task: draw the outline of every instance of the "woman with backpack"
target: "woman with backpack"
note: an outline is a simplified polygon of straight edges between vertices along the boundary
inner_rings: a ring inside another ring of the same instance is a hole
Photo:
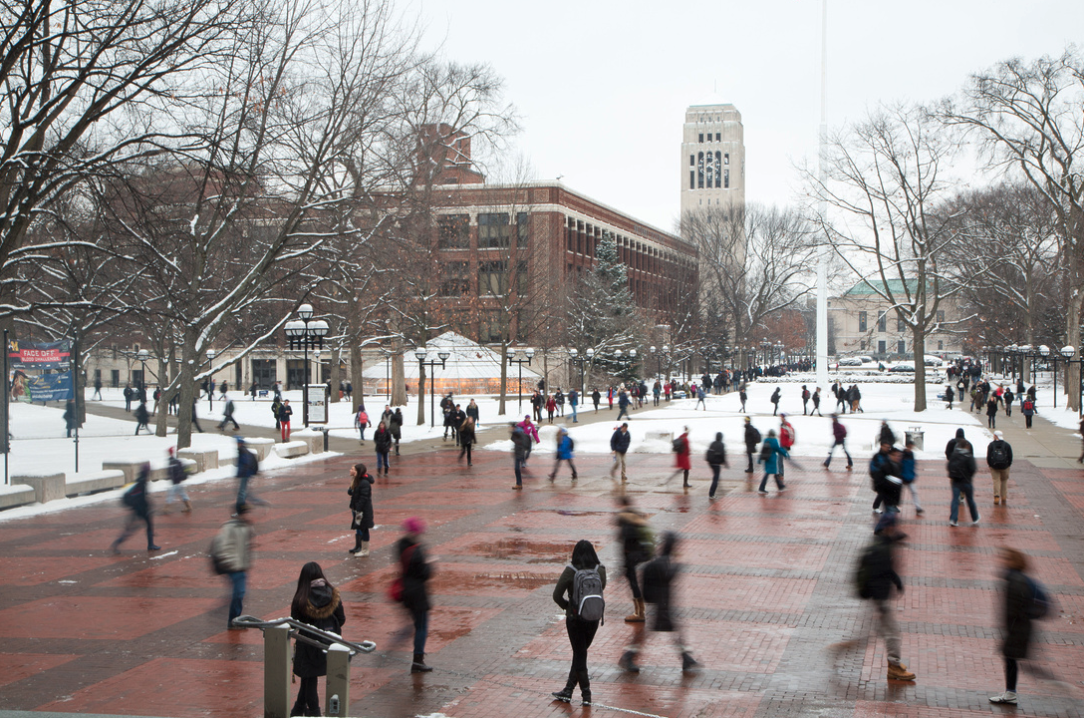
[[[364,446],[365,432],[367,427],[371,426],[371,423],[367,413],[366,413],[364,405],[361,405],[355,418],[355,424],[360,432],[360,444]]]
[[[1025,425],[1028,429],[1032,428],[1032,418],[1035,413],[1035,404],[1033,399],[1030,395],[1022,394],[1024,398],[1022,404],[1022,413],[1025,418]]]
[[[380,421],[374,435],[374,441],[377,459],[377,474],[380,475],[382,467],[385,476],[388,476],[389,464],[389,454],[392,447],[393,440],[391,434],[384,421]]]
[[[980,517],[974,498],[972,480],[977,468],[970,442],[963,438],[958,438],[949,457],[948,464],[948,473],[951,484],[952,495],[950,507],[950,526],[954,527],[958,526],[959,505],[962,497],[966,499],[972,519],[973,525],[978,525]]]
[[[575,481],[578,477],[576,469],[573,463],[574,453],[573,455],[574,443],[567,430],[562,426],[557,433],[556,460],[553,469],[548,477],[551,482],[553,482],[562,461],[567,461],[572,473],[571,479]]]
[[[606,585],[606,569],[600,562],[592,544],[586,540],[579,540],[573,549],[570,565],[565,568],[558,580],[553,593],[553,600],[566,612],[566,628],[573,654],[572,663],[566,685],[562,690],[551,694],[558,700],[570,703],[575,686],[579,685],[583,703],[590,703],[591,697],[589,675],[587,665],[587,652],[592,643],[604,611],[604,601],[602,594]]]
[[[345,614],[338,590],[330,584],[317,562],[309,562],[302,567],[291,607],[291,616],[294,620],[302,622],[329,633],[341,634],[342,626],[345,622]],[[291,711],[290,716],[321,716],[318,688],[318,677],[327,675],[327,660],[324,650],[300,641],[295,642],[293,673],[301,679],[297,699]],[[302,628],[298,634],[317,641],[323,641],[317,634],[307,634]]]
[[[1043,617],[1048,610],[1049,600],[1039,585],[1025,574],[1028,566],[1026,557],[1016,549],[1002,547],[1001,560],[1004,571],[1004,600],[1002,614],[1004,639],[1001,648],[1005,666],[1005,691],[988,699],[993,704],[1017,704],[1016,687],[1019,669],[1018,661],[1027,658],[1032,632],[1032,621]]]
[[[779,445],[775,430],[769,430],[767,437],[763,440],[758,463],[765,463],[765,471],[757,493],[763,495],[767,494],[767,482],[769,476],[773,476],[779,492],[787,490],[779,474],[779,462],[784,458],[789,456],[788,452]]]
[[[667,479],[667,483],[679,474],[683,474],[683,488],[690,488],[689,479],[689,473],[691,469],[691,447],[688,436],[690,430],[686,425],[682,434],[676,439],[673,442],[672,448],[675,455],[675,465],[676,471]]]
[[[682,671],[690,671],[699,668],[699,663],[692,658],[684,643],[682,631],[676,621],[672,608],[672,585],[680,567],[676,564],[678,539],[674,532],[668,532],[663,535],[658,556],[645,565],[643,573],[644,589],[644,600],[654,606],[652,626],[650,630],[673,633],[676,647],[682,659]],[[634,660],[646,641],[647,631],[643,630],[634,633],[630,646],[619,660],[619,667],[629,673],[637,673],[641,670]]]
[[[403,417],[400,408],[396,408],[388,422],[388,427],[390,434],[394,441],[395,455],[400,455],[399,446],[401,438],[401,430],[403,423]]]
[[[370,529],[374,527],[374,515],[372,499],[372,487],[375,481],[367,472],[366,465],[359,463],[350,468],[352,482],[348,492],[351,498],[349,504],[353,517],[351,527],[356,531],[356,540],[355,547],[348,552],[358,557],[365,557],[369,555]]]

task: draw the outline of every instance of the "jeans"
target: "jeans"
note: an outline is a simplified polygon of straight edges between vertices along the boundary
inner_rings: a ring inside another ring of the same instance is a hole
[[[230,572],[228,575],[232,585],[232,591],[231,600],[229,606],[228,625],[231,625],[234,619],[241,615],[243,607],[243,602],[246,592],[246,571]]]
[[[899,664],[901,660],[901,645],[899,628],[895,616],[895,609],[888,600],[874,600],[875,605],[878,615],[878,631],[884,639],[886,646],[887,660],[893,664]]]
[[[628,412],[628,405],[619,406],[619,413],[616,420],[620,421],[623,416],[627,418],[631,418]]]
[[[578,423],[578,418],[577,407],[578,409],[576,402],[571,404],[572,415],[572,419],[573,423]]]
[[[709,464],[712,472],[712,481],[709,490],[709,497],[714,497],[718,486],[720,474],[721,465],[717,464]]]
[[[359,426],[360,436],[360,441],[364,443],[365,436],[365,432],[366,426]]]
[[[763,476],[758,491],[765,492],[767,485],[768,477],[773,475],[777,488],[781,490],[786,487],[778,474],[770,474],[766,472]]]
[[[922,508],[919,501],[919,497],[915,486],[915,482],[913,481],[909,483],[905,483],[904,485],[909,491],[911,495],[916,511],[921,512]]]
[[[388,452],[377,452],[376,456],[377,458],[377,466],[378,472],[382,466],[385,470],[389,468]]]
[[[113,547],[116,548],[135,532],[140,521],[144,522],[146,526],[146,531],[148,548],[154,545],[154,540],[153,536],[154,532],[152,518],[150,513],[139,513],[133,512],[128,518],[125,526],[121,534],[113,543]]]
[[[962,483],[953,481],[951,484],[952,496],[950,508],[950,521],[955,522],[958,520],[960,498],[960,493],[964,493],[973,522],[979,520],[979,513],[974,500],[973,487],[972,483]]]
[[[514,459],[514,471],[516,479],[516,486],[522,486],[522,468],[526,460],[527,459],[516,456]]]
[[[853,466],[853,461],[849,453],[846,448],[844,441],[835,441],[830,449],[828,457],[824,463],[825,468],[829,466],[836,447],[840,447],[847,458],[848,466]]]
[[[412,611],[412,617],[414,628],[414,653],[419,655],[424,654],[428,631],[428,611]]]

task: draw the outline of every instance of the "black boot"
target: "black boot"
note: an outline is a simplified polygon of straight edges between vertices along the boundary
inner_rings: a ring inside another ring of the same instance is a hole
[[[410,673],[420,673],[431,672],[433,668],[424,664],[424,654],[414,654]]]
[[[585,669],[579,673],[579,684],[581,692],[581,698],[584,704],[589,704],[592,698],[590,688],[589,672]]]
[[[361,539],[359,535],[356,535],[356,540],[355,547],[349,550],[349,553],[356,554],[361,548]]]
[[[630,650],[625,652],[619,660],[619,667],[623,670],[630,673],[640,673],[640,668],[635,662],[636,652]]]
[[[689,652],[682,652],[682,671],[694,671],[699,669],[700,665],[691,655]]]
[[[561,691],[551,693],[556,699],[565,702],[571,702],[573,691],[577,682],[577,672],[570,670],[566,685]]]

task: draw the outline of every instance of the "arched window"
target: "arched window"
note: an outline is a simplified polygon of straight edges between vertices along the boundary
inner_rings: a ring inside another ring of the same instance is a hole
[[[704,188],[704,153],[701,151],[698,155],[698,188]]]
[[[706,187],[710,189],[715,185],[715,171],[714,156],[712,152],[708,151],[706,154],[706,167],[705,171],[706,183]]]
[[[715,153],[715,163],[716,167],[715,182],[714,184],[715,188],[720,188],[721,184],[721,152],[717,151]]]

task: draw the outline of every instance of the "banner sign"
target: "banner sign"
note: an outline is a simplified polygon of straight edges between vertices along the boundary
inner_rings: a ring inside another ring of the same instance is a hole
[[[327,386],[324,384],[310,385],[308,387],[308,419],[310,424],[324,424],[328,423],[328,417],[327,412],[329,396]]]
[[[64,401],[74,398],[72,376],[71,371],[37,376],[29,376],[20,370],[16,370],[13,375],[11,386],[11,400],[28,403],[35,402]]]
[[[64,341],[45,343],[20,342],[16,340],[9,340],[8,347],[9,369],[36,370],[53,370],[66,371],[70,370],[71,352],[71,345],[69,341]]]

